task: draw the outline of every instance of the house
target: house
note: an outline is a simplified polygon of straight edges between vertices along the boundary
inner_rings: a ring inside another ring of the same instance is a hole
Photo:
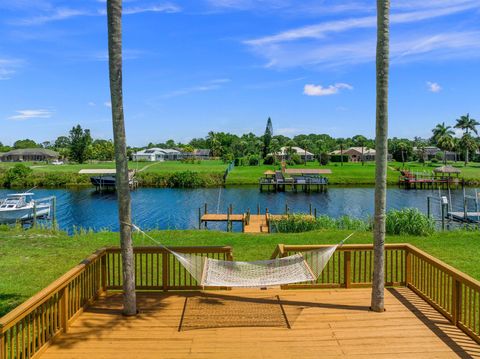
[[[57,160],[60,158],[60,154],[52,150],[41,148],[31,148],[27,149],[18,149],[12,150],[2,154],[0,157],[0,161],[5,162],[25,162],[30,161],[37,162],[41,162]]]
[[[422,154],[424,161],[429,161],[436,157],[437,153],[441,153],[442,158],[443,160],[444,153],[441,149],[435,146],[426,146],[424,147],[413,147],[413,151],[416,155],[417,153],[418,158],[422,158]],[[455,161],[457,156],[456,157],[456,153],[451,151],[448,151],[445,153],[447,161]]]
[[[181,152],[177,150],[173,149],[152,148],[148,148],[134,153],[132,157],[134,161],[148,161],[152,162],[157,161],[178,160],[184,157]]]
[[[194,152],[194,157],[198,159],[209,159],[211,154],[211,150],[209,149],[196,149]]]
[[[375,161],[376,154],[376,150],[371,148],[363,147],[350,147],[350,148],[342,150],[344,151],[338,150],[333,151],[329,154],[332,156],[338,156],[342,154],[348,157],[348,162],[362,162]],[[388,161],[392,161],[392,155],[388,153]]]
[[[289,159],[290,155],[290,150],[291,148],[291,153],[298,155],[303,161],[313,161],[314,159],[314,154],[299,147],[294,147],[296,146],[289,147],[285,146],[280,148],[280,151],[275,154],[278,160],[283,161]],[[269,155],[273,155],[272,153]]]

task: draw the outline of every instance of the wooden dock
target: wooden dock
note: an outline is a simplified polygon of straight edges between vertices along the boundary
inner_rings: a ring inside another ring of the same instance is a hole
[[[450,218],[455,221],[465,223],[480,223],[480,212],[465,212],[459,211],[457,212],[448,212],[448,218]]]

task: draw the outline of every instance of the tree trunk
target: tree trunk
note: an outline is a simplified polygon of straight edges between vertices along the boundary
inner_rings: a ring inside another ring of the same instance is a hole
[[[447,156],[446,155],[447,151],[445,149],[444,154],[444,165],[447,165]]]
[[[470,149],[466,148],[465,159],[465,166],[469,165],[468,164],[469,156],[469,150]]]
[[[116,166],[116,181],[118,201],[118,208],[120,227],[120,237],[123,273],[123,313],[126,315],[137,315],[136,303],[134,260],[131,233],[131,203],[129,183],[128,162],[126,147],[126,139],[123,106],[122,73],[122,0],[107,0],[108,31],[109,69],[111,102]]]
[[[388,147],[388,94],[389,72],[389,24],[390,0],[377,0],[377,44],[376,67],[376,148],[375,201],[374,226],[374,268],[372,288],[371,307],[373,311],[380,312],[384,311],[384,288],[385,284],[384,275],[384,261],[385,255],[384,251],[385,235],[386,203],[386,190]]]
[[[341,166],[343,166],[343,145],[340,146],[341,160]]]

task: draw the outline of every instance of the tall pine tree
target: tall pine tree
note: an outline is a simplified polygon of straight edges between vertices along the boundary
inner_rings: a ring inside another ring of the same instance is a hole
[[[267,121],[267,123],[265,131],[263,138],[264,145],[263,148],[263,157],[265,158],[269,152],[270,148],[270,144],[273,136],[273,128],[271,118],[269,117]]]

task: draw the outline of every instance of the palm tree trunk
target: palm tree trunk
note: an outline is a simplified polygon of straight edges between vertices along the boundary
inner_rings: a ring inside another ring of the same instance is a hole
[[[468,164],[469,156],[469,150],[470,149],[466,148],[465,159],[465,166],[469,165]]]
[[[118,198],[118,208],[120,227],[120,237],[123,273],[123,313],[126,315],[137,315],[136,303],[134,260],[131,233],[131,203],[129,183],[128,162],[126,147],[126,139],[123,108],[122,71],[122,0],[107,0],[108,31],[109,68],[111,101],[116,167],[116,182]]]
[[[384,251],[385,235],[386,205],[386,190],[388,147],[388,95],[389,73],[389,22],[390,0],[377,0],[377,44],[376,67],[376,89],[377,93],[376,104],[376,167],[375,190],[374,236],[374,268],[372,288],[371,307],[373,311],[380,312],[384,311],[384,288],[385,284],[384,275],[384,261],[385,255]]]

